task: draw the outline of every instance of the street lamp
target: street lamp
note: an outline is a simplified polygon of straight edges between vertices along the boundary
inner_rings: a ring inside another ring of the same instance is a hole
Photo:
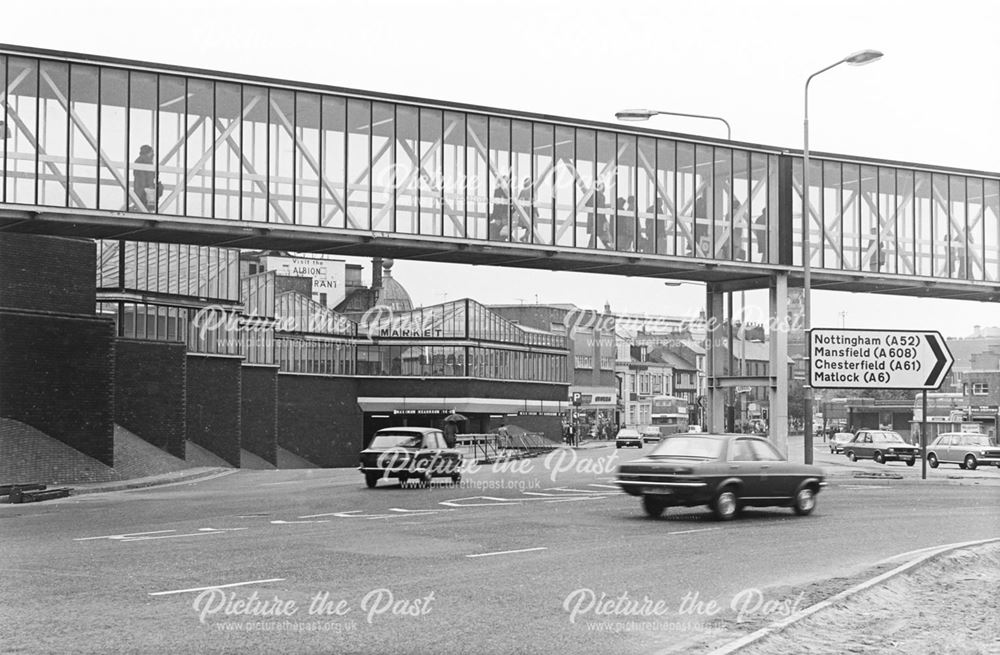
[[[804,94],[804,140],[802,206],[802,249],[803,271],[803,329],[805,356],[810,357],[808,332],[811,328],[811,305],[810,301],[811,285],[811,272],[809,234],[810,217],[809,206],[809,171],[810,167],[809,150],[808,99],[809,85],[813,78],[843,63],[857,66],[866,64],[879,60],[884,55],[881,51],[867,49],[852,54],[810,75],[806,80]],[[813,439],[812,428],[813,390],[807,378],[804,393],[804,451],[805,463],[813,464]]]
[[[705,115],[660,110],[638,109],[630,109],[616,112],[615,117],[621,121],[628,121],[633,122],[644,121],[656,115],[669,115],[682,117],[699,118],[719,121],[726,125],[727,133],[727,140],[731,140],[731,129],[729,123],[724,119],[720,117]]]

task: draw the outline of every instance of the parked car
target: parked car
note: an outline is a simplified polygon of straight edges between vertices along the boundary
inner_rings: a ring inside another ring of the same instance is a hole
[[[649,455],[618,466],[617,482],[627,494],[641,497],[644,510],[651,517],[660,516],[668,507],[708,505],[719,520],[730,520],[745,506],[776,506],[791,507],[798,515],[808,515],[815,509],[817,495],[826,484],[822,469],[816,466],[790,463],[767,439],[748,435],[697,433],[683,433],[666,437]]]
[[[394,427],[377,431],[367,448],[361,452],[359,469],[364,475],[367,486],[374,489],[380,479],[397,478],[402,486],[412,479],[418,481],[421,486],[428,486],[434,477],[448,477],[455,484],[461,481],[462,454],[459,450],[448,448],[442,430],[417,427]]]
[[[829,441],[830,452],[834,454],[841,453],[843,452],[843,445],[854,438],[854,434],[847,432],[834,432]]]
[[[994,464],[1000,467],[1000,448],[992,443],[987,435],[971,433],[941,433],[927,448],[927,463],[932,468],[937,468],[940,463],[955,463],[962,469],[974,470],[981,464]]]
[[[643,446],[643,438],[637,430],[629,428],[624,428],[619,431],[616,437],[616,447],[620,448],[628,446],[633,446],[641,449]]]
[[[894,460],[899,461],[905,461],[908,466],[913,466],[919,455],[920,450],[917,446],[906,443],[899,433],[889,430],[862,429],[857,432],[852,440],[844,444],[842,448],[848,459],[852,461],[869,458],[878,463],[883,463]]]

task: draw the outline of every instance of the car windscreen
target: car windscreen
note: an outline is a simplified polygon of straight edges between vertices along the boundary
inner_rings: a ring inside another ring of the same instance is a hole
[[[400,432],[398,433],[381,433],[376,435],[369,446],[371,448],[384,448],[405,447],[420,448],[423,440],[423,435],[406,432]]]
[[[702,459],[717,459],[721,454],[724,443],[722,439],[707,437],[683,436],[674,436],[661,441],[660,445],[651,453],[650,457],[668,457]]]

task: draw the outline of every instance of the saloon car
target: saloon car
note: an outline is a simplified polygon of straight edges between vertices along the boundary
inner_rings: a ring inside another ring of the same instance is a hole
[[[913,466],[919,455],[920,450],[917,446],[906,443],[899,433],[889,430],[861,429],[855,434],[853,439],[842,446],[842,450],[850,461],[861,459],[872,459],[877,463],[885,463],[889,461],[903,461],[909,466]]]
[[[423,486],[428,486],[434,477],[446,477],[456,484],[461,481],[461,470],[463,458],[461,451],[447,447],[443,432],[437,429],[416,427],[394,427],[377,431],[366,449],[361,452],[359,470],[363,473],[368,488],[374,488],[380,479],[398,479],[402,487],[412,480]]]
[[[849,432],[834,432],[828,441],[831,454],[835,454],[843,452],[843,447],[845,443],[849,442],[854,438],[854,434]]]
[[[689,507],[707,505],[719,520],[731,520],[746,506],[775,506],[790,507],[799,515],[808,515],[815,509],[817,495],[826,484],[822,469],[815,466],[791,463],[766,439],[748,435],[697,433],[681,433],[666,437],[649,455],[618,466],[617,483],[627,493],[641,498],[644,511],[651,517],[659,517],[667,508],[678,506]]]
[[[643,443],[647,444],[660,442],[662,438],[662,434],[658,428],[652,427],[642,429],[641,432]]]
[[[972,433],[942,433],[927,447],[927,463],[932,468],[937,468],[940,463],[951,463],[956,464],[962,469],[974,470],[981,464],[1000,466],[1000,448],[992,443],[987,435]]]
[[[643,441],[642,436],[637,430],[629,428],[622,428],[618,433],[615,440],[617,449],[628,446],[633,446],[641,449],[643,446]]]

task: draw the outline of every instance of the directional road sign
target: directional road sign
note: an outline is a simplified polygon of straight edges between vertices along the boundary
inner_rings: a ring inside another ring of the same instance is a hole
[[[935,331],[887,330],[854,330],[817,328],[811,330],[809,336],[809,384],[814,388],[870,388],[926,390],[937,389],[951,368],[954,360],[941,334]]]

